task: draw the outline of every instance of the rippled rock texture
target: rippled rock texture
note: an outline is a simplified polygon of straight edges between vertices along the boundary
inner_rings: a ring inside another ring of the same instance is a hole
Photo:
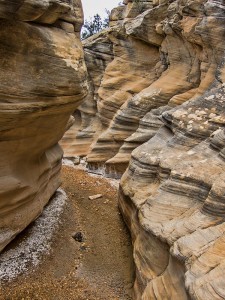
[[[225,261],[224,223],[225,211],[225,161],[224,157],[225,147],[225,110],[224,39],[219,38],[225,34],[224,17],[225,8],[221,1],[173,1],[167,8],[167,18],[155,27],[160,27],[165,36],[161,47],[162,51],[165,42],[168,50],[166,56],[168,67],[157,81],[133,98],[138,107],[145,108],[148,113],[141,121],[138,130],[127,139],[129,143],[147,133],[152,136],[148,141],[136,148],[132,153],[129,166],[122,178],[120,192],[120,206],[132,234],[134,249],[134,258],[136,266],[135,299],[225,299],[225,282],[223,273]],[[152,132],[152,125],[156,119],[162,122],[160,128]],[[151,105],[156,99],[161,108],[149,111]],[[147,120],[149,130],[143,130]]]
[[[98,90],[99,90],[106,67],[113,59],[113,45],[108,36],[108,31],[104,31],[83,41],[86,65],[88,66],[88,74],[89,92],[82,103],[79,107],[79,111],[76,111],[74,116],[76,121],[72,127],[67,132],[61,142],[64,152],[65,157],[72,157],[77,155],[82,156],[86,156],[90,151],[90,145],[95,142],[102,130],[102,124],[97,113],[97,104],[99,100]]]
[[[101,169],[110,176],[121,176],[126,169],[121,181],[119,204],[132,235],[136,268],[136,279],[134,289],[135,299],[180,299],[225,299],[225,281],[224,277],[225,255],[225,128],[225,68],[224,64],[225,34],[225,8],[224,1],[205,0],[187,1],[181,0],[169,1],[165,0],[145,1],[124,1],[124,5],[113,10],[111,16],[111,28],[105,34],[113,51],[113,61],[107,60],[106,68],[98,69],[101,74],[100,86],[92,77],[94,72],[88,71],[94,88],[96,117],[101,123],[100,134],[88,157],[89,167],[97,172]],[[90,47],[96,55],[100,55],[93,45],[95,37],[85,42],[85,47]],[[89,71],[92,68],[89,60],[87,64]],[[102,52],[109,53],[102,48]]]
[[[61,163],[62,151],[58,144],[70,122],[68,122],[70,115],[81,102],[87,93],[87,75],[82,47],[79,38],[79,33],[83,17],[81,2],[76,0],[25,0],[6,0],[0,2],[0,60],[1,64],[0,73],[0,251],[22,230],[41,213],[43,208],[60,184],[59,174]]]
[[[79,154],[88,155],[88,162],[89,168],[100,172],[104,171],[106,175],[120,177],[128,165],[132,151],[141,144],[148,141],[163,124],[159,118],[162,112],[183,104],[190,99],[194,99],[205,93],[218,75],[217,72],[223,52],[223,41],[216,36],[223,36],[223,5],[210,1],[143,1],[124,1],[124,5],[114,9],[111,14],[110,28],[84,41],[85,57],[89,75],[89,93],[79,110],[81,118],[81,122],[71,130],[62,143],[68,157]],[[77,153],[76,144],[84,145],[82,153]]]

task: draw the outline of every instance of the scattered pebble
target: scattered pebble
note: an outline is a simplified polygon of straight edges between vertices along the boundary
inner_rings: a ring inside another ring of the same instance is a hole
[[[73,237],[75,241],[82,243],[84,241],[84,237],[82,233],[83,232],[78,232],[74,234]]]
[[[93,195],[88,197],[90,200],[94,200],[97,199],[102,198],[102,194],[95,194],[97,195]]]

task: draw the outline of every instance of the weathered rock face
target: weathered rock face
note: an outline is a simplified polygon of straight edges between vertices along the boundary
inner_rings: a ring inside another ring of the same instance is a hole
[[[61,163],[62,151],[58,144],[66,129],[70,115],[81,102],[87,92],[87,81],[86,68],[84,63],[82,46],[79,40],[79,32],[82,21],[82,10],[80,1],[51,1],[28,0],[24,1],[13,0],[15,1],[1,1],[0,8],[0,60],[1,64],[0,75],[0,221],[0,251],[8,244],[10,240],[40,214],[43,208],[60,184],[59,174]]]
[[[84,155],[89,153],[88,158],[89,167],[97,171],[103,167],[109,176],[121,176],[127,167],[132,150],[142,143],[148,140],[149,136],[138,138],[135,133],[141,123],[149,123],[154,132],[162,125],[157,116],[162,111],[180,105],[186,101],[202,94],[214,80],[217,65],[216,54],[212,54],[212,44],[208,43],[209,34],[203,33],[204,39],[199,38],[198,33],[193,37],[192,32],[196,26],[197,30],[201,30],[199,16],[203,13],[202,4],[195,2],[187,3],[163,1],[128,1],[124,5],[113,10],[111,14],[111,27],[100,34],[90,38],[84,42],[86,61],[89,72],[90,92],[84,103],[80,108],[81,116],[81,125],[80,130],[76,137],[77,141],[71,143],[69,139],[63,144],[65,151],[73,143],[73,148],[68,156],[72,156],[76,143],[84,143],[86,147]],[[153,109],[158,109],[154,121],[149,119]],[[210,23],[209,27],[219,30],[217,24]],[[209,14],[213,8],[209,5],[207,10]],[[91,143],[97,139],[90,149]],[[203,31],[209,31],[204,27]],[[75,136],[71,134],[72,140]]]
[[[127,34],[125,27],[121,25],[116,13],[118,9],[125,14],[129,14],[129,10],[126,5],[115,10],[115,15],[112,11],[111,20],[112,26],[108,29],[99,34],[88,39],[83,43],[84,47],[87,67],[91,84],[90,94],[79,109],[82,116],[82,123],[80,131],[76,137],[77,141],[72,144],[81,143],[77,140],[82,138],[85,144],[89,138],[95,136],[91,141],[96,140],[95,132],[99,137],[96,143],[88,158],[89,166],[94,168],[99,166],[103,166],[107,160],[117,153],[125,138],[129,136],[138,127],[138,118],[131,116],[131,120],[126,120],[129,124],[128,129],[126,124],[122,125],[123,121],[123,116],[118,115],[115,126],[110,125],[112,120],[116,115],[121,106],[142,90],[150,85],[161,73],[163,67],[159,64],[160,56],[157,46]],[[71,151],[72,146],[69,146],[69,135],[73,136],[72,132],[67,134],[62,142],[63,147],[68,155],[77,154],[77,150]],[[84,152],[88,153],[90,149],[90,139],[88,143],[89,148]],[[113,127],[120,127],[117,137],[115,138],[116,133],[118,129]],[[158,42],[163,39],[158,34]],[[129,129],[131,125],[135,129]],[[151,2],[147,5],[152,7]]]
[[[149,110],[147,99],[151,102],[153,98],[151,91],[161,81],[160,93],[156,89],[154,97],[159,101],[165,97],[169,100],[168,105],[176,108],[162,107],[160,120],[163,126],[154,132],[152,138],[132,152],[130,164],[121,181],[120,198],[120,206],[132,234],[134,245],[134,258],[136,266],[135,299],[224,299],[225,295],[223,269],[225,261],[224,251],[225,247],[224,238],[224,199],[225,191],[224,178],[225,162],[224,158],[225,138],[225,103],[224,52],[224,41],[217,38],[224,35],[225,29],[223,22],[225,16],[222,4],[211,1],[175,1],[167,7],[168,14],[163,23],[163,29],[166,34],[165,38],[172,53],[168,55],[170,65],[157,82],[147,89],[147,98],[143,91],[138,95],[140,106],[146,98],[145,107]],[[131,143],[143,130],[143,124],[149,123],[147,133],[152,134],[152,124],[156,124],[155,119],[156,112],[152,110],[141,120],[139,130],[126,140]],[[175,62],[173,74],[171,54],[181,60]],[[171,44],[172,38],[176,38],[176,44]],[[174,75],[179,76],[176,81]]]
[[[76,122],[74,124],[67,132],[61,142],[64,152],[64,156],[69,157],[73,157],[74,155],[85,156],[90,152],[90,146],[98,137],[102,130],[102,125],[97,114],[97,104],[99,100],[98,92],[106,67],[113,59],[112,48],[112,43],[108,35],[108,31],[104,31],[94,36],[83,42],[85,54],[85,60],[88,67],[88,71],[89,93],[79,107],[79,114],[77,111],[75,117]]]
[[[193,1],[175,0],[139,1],[124,1],[125,5],[113,10],[111,17],[111,27],[107,33],[113,47],[113,60],[108,63],[102,77],[100,85],[94,83],[94,89],[97,101],[97,116],[102,124],[102,132],[88,156],[89,168],[96,169],[103,167],[109,176],[120,176],[129,165],[121,181],[119,204],[132,235],[134,247],[134,258],[136,266],[135,299],[225,299],[224,269],[225,259],[225,213],[224,209],[225,197],[225,75],[224,61],[225,9],[224,1],[203,0]],[[89,45],[93,42],[94,36]]]
[[[218,88],[214,87],[210,93],[175,109],[162,113],[162,119],[165,125],[159,130],[153,138],[133,152],[129,167],[122,178],[120,194],[120,206],[133,235],[134,247],[134,257],[137,268],[137,277],[135,285],[135,299],[203,299],[223,299],[225,294],[224,287],[223,265],[225,261],[224,253],[225,245],[223,240],[225,224],[224,219],[224,200],[225,191],[224,178],[225,162],[223,153],[225,145],[224,130],[219,128],[224,125],[225,117],[225,109],[224,87]]]

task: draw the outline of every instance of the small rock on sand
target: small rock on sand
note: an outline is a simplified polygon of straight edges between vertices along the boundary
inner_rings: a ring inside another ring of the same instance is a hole
[[[90,200],[94,200],[97,199],[102,198],[102,194],[95,194],[97,195],[93,195],[88,197]]]

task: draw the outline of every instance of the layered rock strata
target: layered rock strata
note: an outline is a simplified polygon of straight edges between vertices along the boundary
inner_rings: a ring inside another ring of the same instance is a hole
[[[225,87],[213,89],[205,96],[162,114],[162,120],[164,124],[154,137],[144,144],[133,151],[129,167],[122,178],[120,193],[120,206],[132,234],[134,245],[134,256],[137,272],[135,287],[135,299],[225,299],[223,268],[225,258],[223,254],[225,247],[223,240],[225,224],[224,219],[224,199],[225,191],[224,178],[225,162],[223,153],[225,148],[225,134],[224,130],[225,122]]]
[[[225,140],[225,98],[224,57],[223,50],[225,41],[217,38],[224,35],[224,7],[221,3],[210,1],[174,1],[168,8],[168,16],[165,22],[171,29],[172,35],[179,33],[187,50],[195,49],[198,62],[199,85],[170,98],[168,104],[172,108],[161,113],[160,120],[163,126],[147,142],[135,149],[132,153],[129,166],[121,180],[120,197],[119,203],[124,216],[132,234],[134,249],[134,258],[136,266],[136,279],[134,289],[134,299],[225,299],[223,268],[225,262],[224,251],[224,199],[225,191],[224,178],[225,162],[224,158]],[[150,120],[154,121],[153,110],[150,114]],[[172,22],[175,18],[175,13],[179,22]],[[138,131],[133,136],[137,136]],[[128,140],[132,140],[132,136]]]
[[[70,122],[68,122],[70,115],[81,102],[87,93],[87,76],[82,47],[79,38],[79,33],[83,17],[80,0],[69,1],[65,0],[56,1],[52,0],[41,1],[37,0],[14,1],[1,1],[0,8],[0,59],[1,63],[0,76],[0,208],[0,251],[22,230],[41,213],[43,208],[60,184],[59,172],[61,165],[62,151],[58,144]]]
[[[98,90],[107,65],[113,60],[112,43],[108,35],[108,31],[106,30],[88,39],[88,41],[84,40],[83,44],[85,56],[85,61],[88,68],[88,74],[89,92],[80,106],[78,111],[75,112],[74,116],[76,120],[74,124],[66,133],[61,143],[63,148],[65,157],[73,157],[74,155],[85,156],[90,152],[90,147],[93,142],[95,142],[102,130],[102,125],[97,114],[97,104],[99,99]]]
[[[136,270],[136,278],[134,288],[134,299],[210,299],[225,299],[223,268],[225,263],[224,225],[225,181],[225,89],[224,64],[225,6],[223,1],[204,0],[192,1],[176,0],[142,1],[124,1],[125,5],[113,10],[111,16],[111,28],[107,31],[113,47],[113,59],[106,67],[99,86],[97,86],[97,115],[102,125],[99,137],[88,156],[89,167],[97,172],[105,172],[109,176],[119,177],[125,172],[121,180],[119,196],[119,205],[132,235]]]
[[[123,6],[114,9],[111,14],[110,28],[84,41],[86,61],[89,72],[90,92],[84,103],[80,108],[81,118],[81,126],[76,137],[77,141],[72,144],[84,143],[86,148],[83,155],[88,154],[88,164],[90,169],[103,171],[110,176],[120,177],[127,167],[131,152],[140,144],[147,141],[150,136],[143,137],[138,142],[133,136],[137,130],[137,136],[142,123],[150,122],[156,130],[160,124],[157,117],[149,117],[154,109],[165,107],[171,108],[202,95],[212,83],[215,77],[218,64],[217,57],[221,55],[212,53],[215,40],[208,32],[214,28],[219,35],[223,35],[221,25],[210,19],[206,25],[203,21],[204,11],[203,7],[204,3],[197,2],[167,1],[143,1],[125,1]],[[224,13],[218,5],[220,12],[216,11],[215,5],[205,2],[206,16],[212,13],[217,16]]]
[[[157,64],[160,59],[160,55],[156,45],[151,45],[126,33],[124,26],[121,26],[120,16],[117,15],[117,11],[123,11],[123,17],[126,15],[130,16],[128,5],[117,8],[111,13],[111,24],[110,28],[84,41],[84,47],[87,67],[91,84],[90,94],[79,109],[82,116],[82,124],[79,132],[75,138],[84,140],[97,135],[97,141],[93,146],[94,148],[89,155],[89,167],[96,167],[99,163],[102,167],[106,161],[114,154],[116,154],[125,137],[134,132],[129,129],[127,134],[126,124],[124,129],[123,138],[118,136],[119,140],[114,139],[113,134],[116,129],[112,128],[112,133],[106,130],[111,127],[111,121],[117,113],[121,106],[135,95],[145,88],[156,79],[161,71],[161,66]],[[131,116],[130,125],[135,121],[134,128],[136,129],[138,125],[138,120],[134,120],[135,118]],[[123,117],[118,115],[118,125],[120,128],[123,121]],[[63,147],[67,152],[67,146],[64,146],[65,138],[62,142]],[[152,7],[152,3],[148,3],[147,7]],[[76,149],[74,149],[74,154],[77,154]],[[90,147],[86,152],[90,152]],[[138,14],[135,7],[136,15]],[[134,16],[134,12],[130,15]]]

